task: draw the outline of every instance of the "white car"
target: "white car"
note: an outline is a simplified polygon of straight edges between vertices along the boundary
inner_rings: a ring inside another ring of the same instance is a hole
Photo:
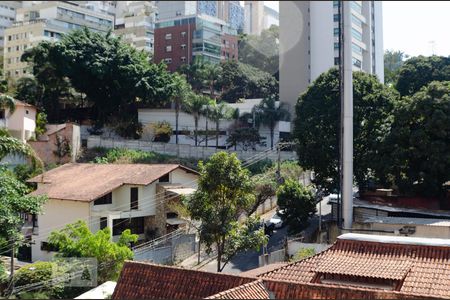
[[[273,224],[274,228],[279,228],[283,227],[283,221],[279,213],[282,213],[282,211],[275,213],[271,218],[268,223],[269,223],[269,226]]]

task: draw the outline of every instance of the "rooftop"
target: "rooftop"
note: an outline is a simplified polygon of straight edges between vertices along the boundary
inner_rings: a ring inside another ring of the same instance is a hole
[[[52,199],[83,201],[90,202],[100,197],[125,184],[136,185],[147,185],[157,180],[161,177],[174,170],[180,168],[190,172],[196,172],[183,166],[176,164],[100,164],[78,163],[69,163],[59,167],[48,171],[29,180],[27,182],[41,183],[35,191],[30,194],[35,195],[46,195]]]
[[[363,223],[367,223],[390,224],[413,225],[438,226],[450,227],[450,220],[446,219],[419,218],[401,217],[384,217],[378,216],[376,217],[369,217],[364,220],[363,219]]]

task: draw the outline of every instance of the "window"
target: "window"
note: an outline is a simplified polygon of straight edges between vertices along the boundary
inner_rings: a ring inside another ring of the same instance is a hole
[[[26,112],[27,116],[29,113],[29,111],[27,109]]]
[[[144,232],[144,217],[138,217],[136,218],[114,219],[113,222],[113,235],[120,235],[124,230],[129,229],[131,230],[131,233],[136,234],[143,234]]]
[[[352,35],[356,40],[361,41],[362,41],[362,34],[358,31],[356,29],[352,28]]]
[[[47,242],[41,242],[41,250],[44,251],[49,251],[47,252],[51,251],[56,252],[59,250],[58,247]]]
[[[339,57],[335,57],[334,60],[334,65],[339,65],[340,62]]]
[[[334,28],[333,30],[334,36],[339,36],[339,28]]]
[[[4,109],[0,109],[0,119],[5,119],[5,110]]]
[[[166,52],[172,52],[172,47],[173,46],[170,45],[166,46]]]
[[[137,187],[134,187],[130,188],[130,208],[131,210],[136,209],[138,209],[138,189]]]
[[[334,14],[333,18],[334,22],[339,22],[339,14]]]
[[[171,40],[172,39],[172,35],[173,34],[169,33],[165,35],[165,39],[167,40]]]
[[[362,53],[362,48],[357,45],[352,43],[352,48],[353,52],[354,52],[361,55]]]
[[[352,57],[352,62],[355,67],[360,68],[361,68],[362,63],[361,62],[361,61],[357,59]]]
[[[186,44],[181,44],[181,49],[185,49],[186,48]]]
[[[165,58],[164,61],[166,64],[171,64],[172,62],[172,58]]]
[[[169,182],[170,178],[169,180],[169,173],[168,173],[164,175],[159,178],[159,182]]]
[[[108,204],[112,204],[112,193],[109,193],[101,197],[94,201],[94,205],[101,205]]]
[[[10,35],[8,35],[8,40],[11,41],[12,40],[12,36]]]
[[[182,62],[186,62],[186,57],[182,57],[180,58]]]
[[[336,42],[334,44],[334,49],[339,49],[339,44],[340,43]]]
[[[100,220],[100,230],[101,230],[107,227],[107,217],[101,217]]]
[[[11,47],[8,47],[8,52],[11,52]]]
[[[181,31],[181,36],[184,37],[186,36],[186,32],[184,30],[182,33]]]

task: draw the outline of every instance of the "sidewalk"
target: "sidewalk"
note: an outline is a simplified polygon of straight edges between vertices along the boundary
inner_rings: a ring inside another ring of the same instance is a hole
[[[177,265],[184,268],[193,269],[199,269],[201,268],[206,264],[217,258],[215,251],[209,255],[205,251],[201,251],[200,256],[200,265],[198,262],[198,253],[195,254],[191,256],[184,260],[180,263]]]

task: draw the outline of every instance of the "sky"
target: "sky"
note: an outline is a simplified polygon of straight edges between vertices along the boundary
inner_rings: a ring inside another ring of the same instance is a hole
[[[385,50],[399,50],[411,56],[436,54],[437,55],[450,56],[450,2],[442,1],[383,1],[383,41]],[[278,1],[263,1],[266,5],[278,11]]]

